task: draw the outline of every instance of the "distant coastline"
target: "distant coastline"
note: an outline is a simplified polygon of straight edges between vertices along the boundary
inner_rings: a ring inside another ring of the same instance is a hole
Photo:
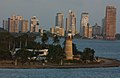
[[[15,69],[13,68],[18,69],[45,69],[49,68],[53,69],[51,68],[59,69],[63,69],[76,68],[101,68],[114,67],[120,67],[120,61],[115,59],[105,58],[100,58],[101,62],[102,60],[103,62],[96,64],[98,63],[94,64],[72,64],[58,65],[51,64],[41,65],[36,64],[34,65],[20,65],[16,66],[13,64],[6,64],[8,63],[4,64],[0,64],[0,68],[7,69]]]

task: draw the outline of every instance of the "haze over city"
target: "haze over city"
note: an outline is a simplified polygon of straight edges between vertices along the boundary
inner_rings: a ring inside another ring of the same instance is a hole
[[[69,10],[73,10],[76,14],[77,20],[77,28],[79,32],[80,27],[80,23],[81,13],[84,12],[88,12],[90,16],[89,21],[90,25],[94,26],[96,22],[97,23],[101,26],[102,22],[102,20],[105,16],[105,10],[107,5],[112,5],[116,7],[117,9],[117,34],[118,32],[120,33],[120,16],[120,10],[119,6],[120,2],[119,0],[1,0],[0,3],[0,11],[1,9],[0,16],[0,26],[2,26],[2,23],[3,19],[7,19],[9,17],[14,14],[17,15],[22,15],[25,19],[29,19],[33,16],[36,16],[39,20],[40,26],[44,29],[50,30],[49,29],[50,27],[55,25],[55,17],[56,13],[61,12],[65,13],[64,14],[64,18],[66,18]]]

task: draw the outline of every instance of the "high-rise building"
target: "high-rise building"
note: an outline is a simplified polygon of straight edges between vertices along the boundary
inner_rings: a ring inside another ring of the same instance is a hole
[[[8,20],[3,20],[3,26],[4,30],[7,30],[8,32]]]
[[[62,13],[57,13],[56,17],[55,26],[59,26],[60,28],[64,28],[64,14]]]
[[[89,26],[88,33],[88,38],[90,38],[91,40],[92,36],[92,26]]]
[[[11,32],[16,32],[16,33],[20,31],[20,27],[21,25],[20,21],[24,19],[23,18],[22,16],[18,16],[15,15],[11,16],[11,18],[8,18],[8,31]]]
[[[89,18],[89,14],[87,13],[83,13],[81,14],[80,27],[80,34],[82,37],[86,37],[86,35],[88,32],[88,28]]]
[[[58,36],[64,36],[64,28],[58,27],[60,26],[56,26],[51,28],[50,29],[51,34],[54,34]]]
[[[85,36],[82,37],[87,38],[92,38],[92,25],[91,27],[88,23],[86,27],[84,25],[83,28],[83,33],[84,31],[83,35]]]
[[[102,21],[102,34],[101,32],[102,36],[105,36],[105,18],[103,18]]]
[[[33,16],[30,20],[30,32],[39,32],[38,26],[39,24],[38,18],[37,20],[36,16]]]
[[[75,35],[76,33],[76,16],[74,12],[70,10],[69,9],[69,13],[67,18],[66,19],[66,33],[68,33],[68,31],[71,31],[72,35]]]
[[[28,32],[28,20],[22,20],[21,23],[21,32],[25,32],[23,33]]]
[[[98,26],[97,22],[92,28],[92,31],[93,37],[98,36],[102,35],[101,34],[101,26]]]
[[[108,40],[114,40],[115,39],[116,29],[116,8],[113,6],[107,6],[106,9],[105,24],[105,34],[104,38]]]

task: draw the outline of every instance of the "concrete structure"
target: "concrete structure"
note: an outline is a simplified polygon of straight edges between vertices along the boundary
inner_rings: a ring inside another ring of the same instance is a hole
[[[68,31],[71,31],[72,35],[75,35],[76,33],[76,16],[74,12],[70,10],[69,9],[69,13],[67,18],[66,19],[66,33],[68,33]]]
[[[12,33],[16,32],[14,33],[22,32],[23,32],[23,33],[28,31],[28,20],[24,20],[23,17],[24,16],[17,16],[15,15],[11,16],[9,19],[8,17],[8,21],[6,20],[7,21],[3,20],[3,25],[4,29],[5,29],[10,32],[14,32]]]
[[[97,22],[92,28],[92,31],[93,37],[98,36],[102,35],[101,34],[101,26],[98,26]]]
[[[57,13],[56,17],[55,26],[59,26],[60,28],[64,28],[64,14],[62,13]]]
[[[37,16],[33,16],[30,20],[30,32],[39,32],[39,28],[38,30],[39,27],[37,26],[39,25],[38,20],[36,17]]]
[[[106,9],[105,24],[105,34],[104,39],[110,40],[114,40],[115,39],[116,29],[116,8],[113,6],[107,6]]]
[[[28,20],[22,20],[21,23],[21,32],[26,33],[24,32],[28,32]]]
[[[4,30],[7,30],[8,32],[8,20],[3,20],[3,26]]]
[[[8,18],[8,28],[9,32],[14,32],[18,33],[19,32],[20,22],[22,19],[23,21],[23,17],[22,16],[18,16],[14,15],[12,16],[10,17],[12,18]]]
[[[54,34],[55,30],[55,27],[51,27],[50,29],[50,33],[53,34]]]
[[[87,13],[83,13],[81,14],[80,27],[80,35],[83,37],[88,37],[86,36],[88,32],[88,28],[89,18],[89,14]]]
[[[102,21],[102,36],[105,36],[105,18],[103,18]]]
[[[91,27],[88,23],[87,26],[83,26],[83,30],[84,34],[83,32],[83,38],[92,38],[92,25]]]
[[[66,37],[65,46],[66,59],[67,60],[73,60],[73,56],[72,43],[72,33],[70,32],[69,34],[69,31]]]
[[[48,55],[48,49],[37,50],[29,49],[25,49],[32,52],[35,51],[33,52],[39,56],[35,57],[30,58],[32,59],[41,60],[46,60],[46,56]],[[15,52],[14,50],[13,55],[19,50],[22,48],[15,48]]]
[[[64,28],[58,27],[60,26],[57,26],[50,28],[50,32],[53,34],[55,34],[59,36],[64,36]]]
[[[88,34],[88,38],[90,38],[91,40],[92,36],[92,26],[89,26]]]

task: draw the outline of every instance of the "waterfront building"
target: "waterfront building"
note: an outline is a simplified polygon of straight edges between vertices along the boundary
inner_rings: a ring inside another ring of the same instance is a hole
[[[116,29],[116,8],[113,6],[107,6],[106,9],[105,24],[105,34],[104,39],[110,40],[114,40],[115,39]]]
[[[73,60],[73,50],[72,46],[73,48],[72,43],[72,39],[73,37],[71,31],[69,32],[68,33],[66,37],[65,46],[66,59],[67,60]]]
[[[91,39],[92,37],[92,33],[93,29],[92,31],[92,26],[89,26],[88,33],[88,37],[86,37]]]
[[[83,31],[84,33],[83,32],[84,37],[82,38],[92,38],[92,25],[91,27],[88,23],[86,27],[84,25],[83,27]]]
[[[55,26],[59,26],[60,28],[64,28],[64,14],[62,13],[57,13],[56,17]]]
[[[97,22],[93,27],[92,25],[92,33],[93,37],[100,36],[101,34],[101,26],[98,26]]]
[[[8,20],[3,20],[3,26],[4,30],[7,30],[8,32]]]
[[[69,9],[69,13],[67,18],[66,19],[66,33],[68,33],[68,31],[71,31],[72,35],[75,35],[76,33],[76,17],[75,12],[74,12],[70,10]]]
[[[30,20],[30,32],[39,32],[38,26],[39,24],[38,18],[37,20],[36,16],[33,16]]]
[[[89,17],[89,13],[83,13],[81,14],[80,27],[80,35],[83,37],[87,37],[88,29]]]

